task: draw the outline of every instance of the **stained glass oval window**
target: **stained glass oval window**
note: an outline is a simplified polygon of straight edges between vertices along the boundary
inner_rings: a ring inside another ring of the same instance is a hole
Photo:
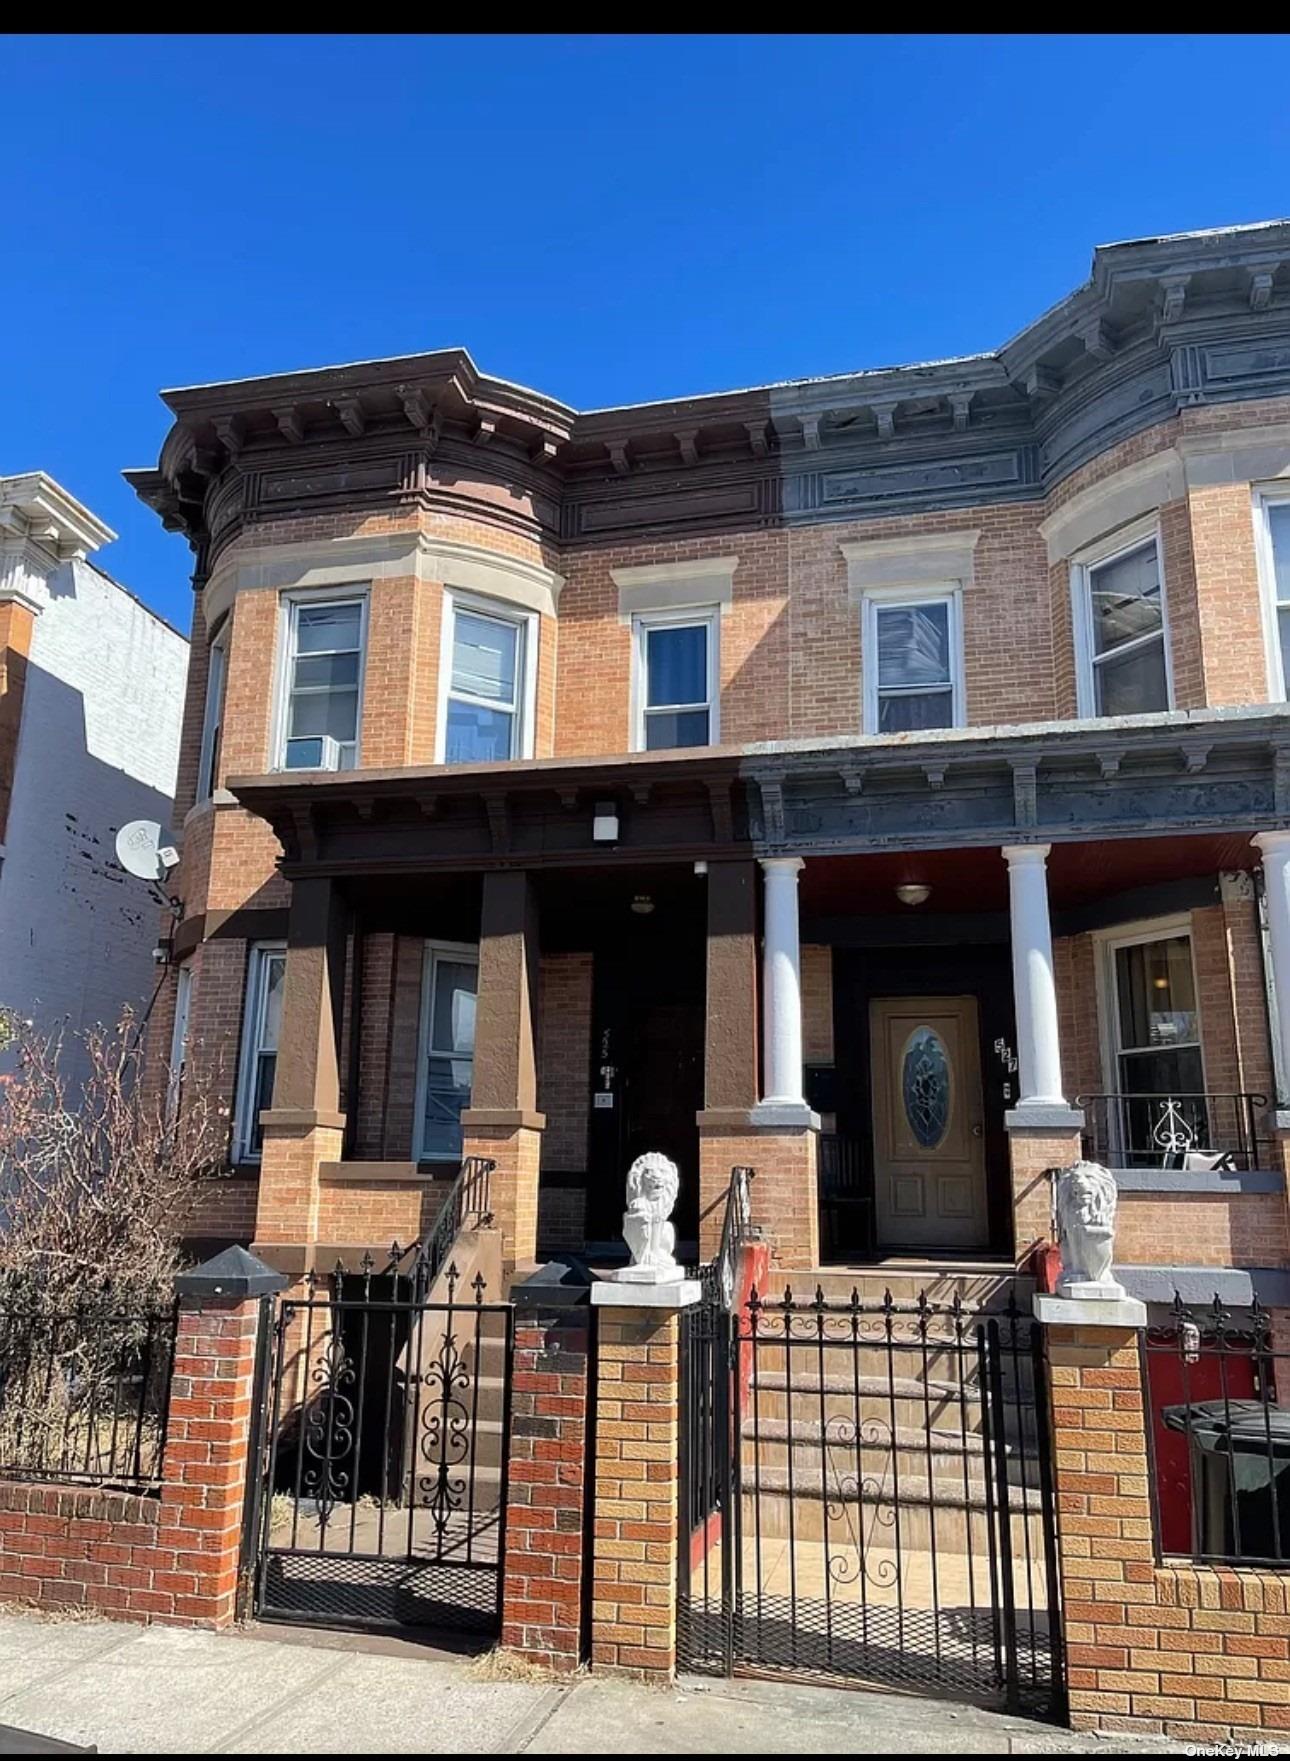
[[[949,1121],[950,1101],[950,1071],[945,1046],[935,1031],[926,1026],[919,1026],[910,1037],[905,1050],[901,1078],[903,1103],[910,1128],[918,1143],[925,1148],[934,1148],[943,1138]]]

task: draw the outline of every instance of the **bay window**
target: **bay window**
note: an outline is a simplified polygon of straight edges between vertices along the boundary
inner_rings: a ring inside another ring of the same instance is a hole
[[[351,769],[357,765],[363,667],[366,638],[366,596],[304,597],[289,600],[279,764],[284,769]]]
[[[455,593],[445,595],[444,686],[441,697],[439,761],[451,764],[490,764],[531,755],[537,620],[532,613],[512,612],[490,600],[478,600]]]
[[[1158,533],[1153,529],[1147,535],[1119,541],[1115,547],[1091,552],[1074,565],[1075,625],[1081,656],[1079,675],[1080,714],[1096,716],[1115,716],[1155,712],[1172,708],[1172,699],[1161,553]]]
[[[258,1160],[263,1147],[259,1113],[271,1106],[280,1034],[287,957],[284,943],[256,943],[249,950],[235,1123],[235,1161]]]

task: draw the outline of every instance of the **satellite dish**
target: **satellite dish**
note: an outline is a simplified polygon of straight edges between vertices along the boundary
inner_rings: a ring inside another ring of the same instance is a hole
[[[155,883],[161,881],[178,862],[178,853],[159,823],[151,820],[135,820],[123,825],[118,831],[115,842],[117,859],[127,872],[139,878]]]

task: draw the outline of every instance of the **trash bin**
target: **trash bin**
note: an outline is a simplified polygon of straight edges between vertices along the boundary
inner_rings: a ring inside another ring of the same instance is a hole
[[[1165,1427],[1189,1436],[1196,1546],[1202,1555],[1223,1559],[1290,1560],[1290,1410],[1257,1400],[1217,1400],[1164,1407],[1160,1416]]]

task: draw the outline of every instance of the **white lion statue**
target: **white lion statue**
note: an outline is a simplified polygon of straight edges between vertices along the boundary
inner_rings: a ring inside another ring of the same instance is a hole
[[[1121,1288],[1111,1274],[1118,1192],[1113,1175],[1104,1167],[1092,1161],[1081,1160],[1055,1173],[1055,1221],[1063,1268],[1056,1288],[1059,1295],[1122,1295]]]
[[[629,1281],[662,1283],[681,1278],[682,1271],[675,1259],[675,1228],[669,1220],[679,1192],[679,1172],[675,1163],[659,1152],[649,1152],[637,1157],[628,1171],[626,1187],[627,1208],[623,1216],[623,1234],[631,1255],[631,1263],[622,1275]]]

